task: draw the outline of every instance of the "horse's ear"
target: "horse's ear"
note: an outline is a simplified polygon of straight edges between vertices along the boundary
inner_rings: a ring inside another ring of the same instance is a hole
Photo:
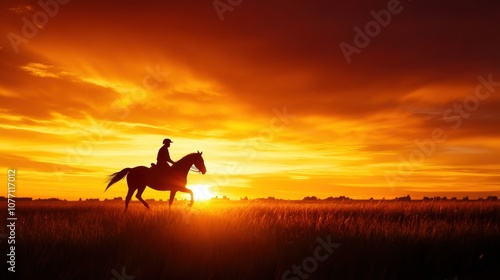
[[[204,152],[200,152],[200,155],[204,154],[202,153]]]
[[[197,153],[200,154],[199,150],[197,150]]]

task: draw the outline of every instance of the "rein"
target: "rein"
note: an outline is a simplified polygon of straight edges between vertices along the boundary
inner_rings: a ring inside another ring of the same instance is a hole
[[[190,168],[190,172],[191,171],[198,173],[201,173],[201,171],[196,168],[197,167],[191,166]]]
[[[196,173],[200,173],[200,174],[202,173],[199,169],[194,166],[194,163],[191,163],[190,168],[189,166],[189,171],[196,172]],[[188,156],[194,155],[194,154],[195,153],[188,155],[184,157],[180,160],[175,163],[183,162],[184,167],[185,169],[185,165],[184,164],[189,164],[189,162],[184,162],[186,161]]]

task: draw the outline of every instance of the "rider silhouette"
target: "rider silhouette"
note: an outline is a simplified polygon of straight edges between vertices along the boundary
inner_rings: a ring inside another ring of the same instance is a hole
[[[163,144],[164,144],[159,150],[157,157],[157,165],[163,169],[170,167],[169,163],[173,164],[175,163],[170,157],[169,151],[168,148],[170,147],[170,143],[174,143],[169,139],[167,138],[163,140]]]

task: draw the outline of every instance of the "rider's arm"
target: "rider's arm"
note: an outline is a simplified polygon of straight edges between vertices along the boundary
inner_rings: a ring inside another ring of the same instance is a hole
[[[170,156],[169,152],[167,149],[166,151],[166,159],[167,157],[166,161],[172,164],[176,163],[170,158]]]

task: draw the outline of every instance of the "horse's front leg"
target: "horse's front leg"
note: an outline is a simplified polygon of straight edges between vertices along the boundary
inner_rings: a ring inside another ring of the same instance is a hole
[[[192,190],[187,189],[189,190],[188,191],[191,197],[191,200],[188,206],[191,207],[194,203],[194,196]]]
[[[194,196],[192,190],[185,188],[180,191],[182,192],[189,193],[191,198],[190,203],[188,205],[190,208],[194,203]]]
[[[169,204],[169,209],[170,207],[171,206],[173,202],[177,191],[172,190],[170,193]]]

